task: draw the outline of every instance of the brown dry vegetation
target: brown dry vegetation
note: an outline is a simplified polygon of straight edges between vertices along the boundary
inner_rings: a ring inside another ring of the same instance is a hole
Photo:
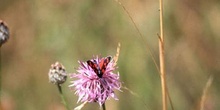
[[[66,68],[69,73],[75,72],[75,70],[78,66],[77,60],[85,61],[95,55],[99,55],[106,56],[115,54],[118,42],[122,43],[118,63],[121,80],[125,86],[137,94],[137,96],[124,89],[123,92],[117,92],[120,101],[108,100],[106,104],[107,110],[161,110],[161,97],[160,76],[145,45],[147,43],[150,47],[155,58],[158,64],[158,43],[159,23],[158,0],[123,0],[121,1],[127,9],[144,37],[144,40],[140,38],[131,21],[121,6],[113,0],[0,0],[0,19],[4,20],[8,25],[10,29],[10,38],[8,42],[2,46],[1,51],[2,63],[2,88],[3,90],[1,100],[5,110],[64,110],[56,86],[49,83],[47,74],[51,64],[57,61],[61,62]],[[207,92],[204,104],[204,110],[220,110],[220,89],[219,85],[220,81],[220,30],[220,0],[164,0],[164,17],[165,51],[167,80],[167,84],[173,104],[175,110],[196,110],[199,108],[203,90],[210,75],[213,75],[213,82],[210,86]],[[77,106],[76,102],[78,98],[68,89],[69,80],[63,85],[64,93],[67,98],[69,106],[73,108]],[[84,110],[99,109],[97,104],[89,104],[85,106]]]

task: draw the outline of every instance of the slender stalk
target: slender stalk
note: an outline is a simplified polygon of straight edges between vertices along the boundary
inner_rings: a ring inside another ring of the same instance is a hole
[[[1,78],[2,74],[1,61],[1,46],[0,49],[0,96],[1,98],[2,88],[2,76]]]
[[[167,96],[166,89],[166,75],[165,70],[164,55],[164,40],[163,25],[163,0],[159,0],[160,16],[160,31],[159,46],[159,52],[160,66],[161,80],[162,96],[162,106],[163,106],[162,110],[167,110],[167,102],[166,98],[167,100],[166,94]]]
[[[62,102],[66,108],[66,110],[70,110],[67,105],[65,98],[64,98],[61,85],[57,84],[58,89],[60,94],[60,96],[62,100]]]
[[[142,40],[146,45],[146,52],[148,50],[153,61],[156,67],[158,72],[160,73],[158,74],[162,73],[160,71],[160,69],[157,63],[156,62],[155,58],[152,53],[148,45],[146,44],[149,44],[145,41],[143,36],[137,26],[132,17],[128,11],[122,3],[117,0],[114,0],[121,6],[122,6],[123,9],[129,17],[133,24],[138,33],[142,39]],[[172,110],[174,110],[174,109],[171,98],[169,94],[168,90],[166,87],[166,92],[168,96],[168,97]],[[159,34],[158,33],[159,41],[161,39]],[[162,21],[161,23],[163,24]]]
[[[2,107],[1,96],[2,98],[2,70],[1,65],[2,67],[1,62],[1,46],[0,48],[0,110],[4,109]]]
[[[208,91],[213,81],[213,76],[211,75],[208,80],[203,90],[202,96],[200,102],[200,106],[199,110],[204,110],[205,101],[207,97]]]
[[[144,36],[143,36],[135,22],[129,12],[126,8],[120,1],[116,0],[115,0],[123,9],[128,16],[132,22],[134,26],[138,33],[145,45],[147,50],[145,51],[149,52],[150,55],[153,61],[158,72],[159,72],[159,68],[158,64],[157,64],[154,56],[151,50],[149,45],[148,44],[146,40],[145,42]]]
[[[9,40],[9,30],[6,23],[4,22],[0,19],[0,110],[2,110],[1,95],[2,97],[2,70],[1,65],[2,67],[1,62],[1,48],[4,43],[7,42],[8,38]]]
[[[103,103],[102,106],[103,110],[106,110],[105,103]]]

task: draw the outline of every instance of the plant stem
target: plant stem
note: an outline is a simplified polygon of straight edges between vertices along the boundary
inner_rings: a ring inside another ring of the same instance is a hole
[[[206,100],[208,91],[213,81],[213,76],[211,75],[208,80],[203,90],[202,96],[200,102],[200,106],[199,110],[204,110],[205,100]]]
[[[2,74],[2,70],[1,65],[2,67],[1,62],[1,46],[0,48],[0,96],[1,98],[2,90],[2,76],[1,78]]]
[[[68,107],[65,99],[62,92],[62,88],[61,85],[57,84],[58,89],[60,94],[60,96],[62,100],[62,102],[66,108],[66,110],[70,110]]]
[[[164,55],[164,40],[163,25],[163,0],[159,0],[160,16],[160,31],[159,46],[159,52],[160,66],[161,80],[162,96],[162,103],[163,109],[161,110],[167,110],[167,105],[166,94],[167,96],[166,91],[166,75],[165,70]]]
[[[102,106],[103,110],[106,110],[105,103],[103,103]]]
[[[141,33],[138,27],[132,17],[129,12],[126,8],[120,1],[116,0],[115,0],[123,9],[128,16],[132,22],[135,28],[140,36],[142,41],[143,41],[145,45],[147,50],[145,51],[149,52],[150,55],[159,73],[159,67],[156,62],[155,58],[151,50],[149,45],[148,45],[147,41],[145,41],[144,37]]]
[[[2,104],[1,100],[2,98],[1,99],[2,95],[2,70],[1,65],[2,67],[1,62],[1,46],[0,49],[0,110],[2,110]]]

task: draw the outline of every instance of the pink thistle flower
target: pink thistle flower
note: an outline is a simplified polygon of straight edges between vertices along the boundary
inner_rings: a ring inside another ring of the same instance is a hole
[[[82,102],[98,102],[100,106],[110,97],[114,98],[115,100],[119,100],[118,99],[115,95],[114,90],[116,89],[120,91],[121,84],[119,80],[119,72],[118,74],[114,74],[113,71],[116,69],[114,60],[113,61],[111,57],[102,58],[98,58],[97,56],[97,58],[90,60],[89,60],[86,62],[79,62],[80,65],[77,71],[79,73],[75,73],[71,74],[71,78],[77,78],[77,80],[73,81],[71,81],[72,84],[68,87],[75,88],[75,94],[79,96],[78,100],[77,102],[81,101]]]

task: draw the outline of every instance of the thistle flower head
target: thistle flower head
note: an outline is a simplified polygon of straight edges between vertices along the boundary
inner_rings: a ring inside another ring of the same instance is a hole
[[[48,74],[49,76],[49,82],[53,83],[54,84],[62,84],[66,81],[67,77],[67,75],[65,69],[65,68],[61,63],[57,62],[54,64],[52,64]]]
[[[0,45],[1,47],[3,43],[4,44],[9,38],[9,30],[6,24],[6,23],[1,20],[0,21]]]
[[[116,68],[114,64],[115,64],[111,57],[101,58],[96,57],[96,58],[89,60],[86,62],[79,62],[80,65],[76,73],[71,74],[71,78],[75,78],[78,80],[72,81],[70,87],[74,89],[75,89],[75,94],[79,96],[78,101],[85,102],[97,102],[101,105],[100,106],[110,97],[115,98],[113,99],[118,100],[113,90],[118,89],[116,90],[120,90],[121,84],[119,80],[119,74],[114,74],[113,72],[115,69]]]

